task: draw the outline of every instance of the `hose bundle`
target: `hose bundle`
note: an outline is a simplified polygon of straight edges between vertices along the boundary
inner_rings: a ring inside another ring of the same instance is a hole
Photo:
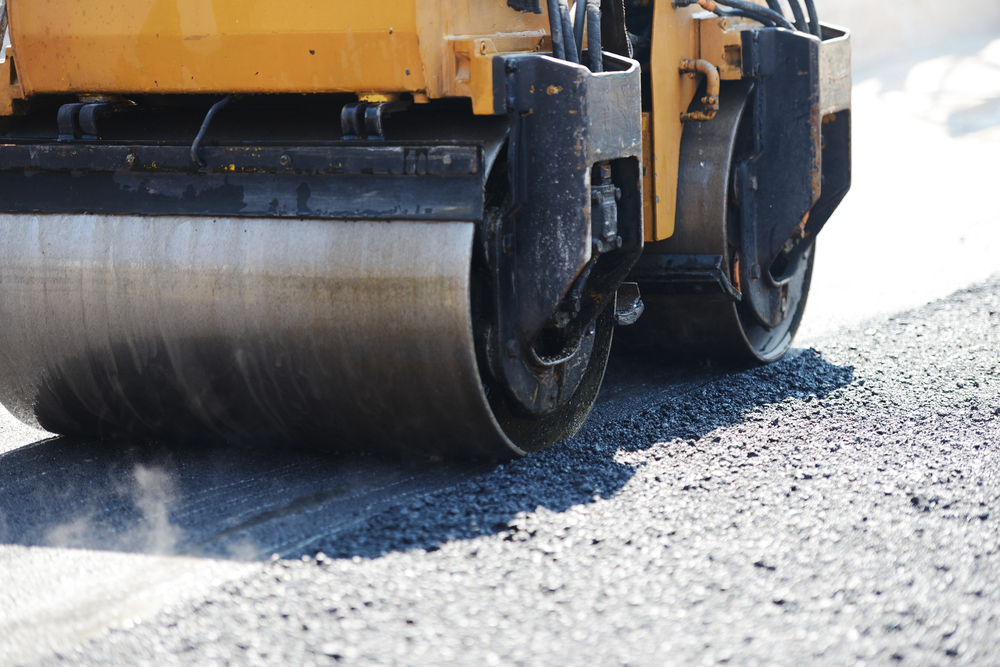
[[[822,38],[814,0],[788,0],[794,16],[794,25],[785,18],[778,0],[767,0],[768,8],[747,0],[675,0],[675,6],[684,7],[696,4],[720,16],[738,16],[753,19],[769,27],[776,26],[807,33]],[[804,2],[808,19],[803,13],[800,1]]]
[[[572,20],[568,0],[546,0],[553,54],[555,58],[578,64],[587,64],[593,72],[604,71],[601,53],[601,9],[600,0],[575,0]],[[822,39],[814,0],[788,0],[794,19],[794,23],[788,21],[785,17],[779,0],[767,0],[767,8],[749,0],[673,0],[676,7],[684,7],[696,4],[720,16],[737,16],[755,20],[767,27],[780,27],[810,34]],[[582,63],[584,27],[585,22],[587,26],[589,63]]]
[[[601,55],[601,17],[600,0],[576,0],[574,8],[575,16],[571,22],[568,0],[547,0],[546,5],[549,18],[553,57],[575,63],[582,64],[584,23],[587,23],[589,67],[593,72],[603,72],[603,63]]]

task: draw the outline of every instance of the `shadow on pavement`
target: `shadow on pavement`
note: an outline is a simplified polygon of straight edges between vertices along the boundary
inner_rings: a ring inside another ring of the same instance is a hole
[[[651,364],[648,359],[614,358],[598,407],[580,434],[539,454],[505,464],[389,460],[285,448],[272,450],[85,441],[63,438],[45,440],[0,456],[0,543],[257,560],[271,556],[296,557],[321,551],[332,557],[377,557],[387,552],[419,548],[433,551],[444,542],[507,530],[518,514],[542,507],[555,512],[616,494],[631,478],[636,468],[618,461],[616,454],[675,439],[697,440],[715,429],[741,422],[752,409],[791,397],[822,396],[851,383],[854,369],[830,365],[812,350],[797,351],[778,364],[741,371],[711,370]]]

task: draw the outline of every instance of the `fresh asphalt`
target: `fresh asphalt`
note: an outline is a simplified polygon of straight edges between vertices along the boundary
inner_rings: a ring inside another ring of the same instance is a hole
[[[0,477],[10,539],[34,546],[67,522],[66,511],[87,506],[81,547],[127,550],[157,536],[141,491],[109,481],[165,470],[174,483],[167,524],[175,553],[242,560],[247,569],[235,579],[45,659],[49,663],[414,664],[993,664],[1000,660],[1000,391],[1000,284],[1000,277],[920,309],[870,321],[822,340],[773,366],[739,371],[615,360],[605,398],[579,436],[540,454],[502,465],[380,461],[303,453],[113,449],[58,438],[7,454]],[[13,484],[24,484],[21,504],[12,506]],[[40,474],[58,475],[47,490],[37,485]],[[291,486],[298,495],[287,503],[281,494]],[[281,557],[261,558],[272,547]],[[637,387],[646,401],[632,402]]]

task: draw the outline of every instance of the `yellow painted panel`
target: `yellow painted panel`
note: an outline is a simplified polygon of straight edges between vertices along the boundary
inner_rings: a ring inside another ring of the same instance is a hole
[[[655,240],[655,209],[653,205],[654,195],[652,157],[652,125],[650,113],[643,113],[641,117],[642,146],[643,156],[642,174],[643,192],[643,218],[644,238],[645,242],[651,242]]]
[[[653,102],[653,149],[652,153],[654,222],[652,240],[663,240],[673,235],[675,222],[680,142],[683,129],[680,116],[689,106],[696,92],[698,81],[695,75],[681,74],[678,67],[682,59],[698,57],[699,47],[696,21],[692,18],[699,6],[677,9],[669,2],[657,2],[654,8],[651,59],[652,64],[651,83]]]
[[[499,53],[507,51],[533,50],[548,31],[548,15],[512,11],[505,0],[411,0],[416,5],[417,29],[428,95],[432,98],[469,95],[469,90],[458,77],[460,68],[459,57],[451,46],[477,38],[491,39]]]
[[[26,94],[57,92],[95,93],[163,92],[327,92],[369,90],[390,91],[417,91],[425,88],[417,28],[415,0],[366,0],[362,2],[338,2],[311,0],[9,0],[11,35],[22,85]]]

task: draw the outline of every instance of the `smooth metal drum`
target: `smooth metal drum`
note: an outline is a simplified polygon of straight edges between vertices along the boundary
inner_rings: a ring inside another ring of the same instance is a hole
[[[0,225],[0,400],[19,418],[59,434],[95,435],[122,430],[157,437],[188,438],[205,434],[231,441],[293,442],[326,449],[409,450],[432,454],[504,458],[520,453],[492,413],[477,366],[470,309],[470,273],[474,224],[450,222],[388,222],[72,215],[4,215]],[[579,425],[593,400],[589,395],[569,420]]]

